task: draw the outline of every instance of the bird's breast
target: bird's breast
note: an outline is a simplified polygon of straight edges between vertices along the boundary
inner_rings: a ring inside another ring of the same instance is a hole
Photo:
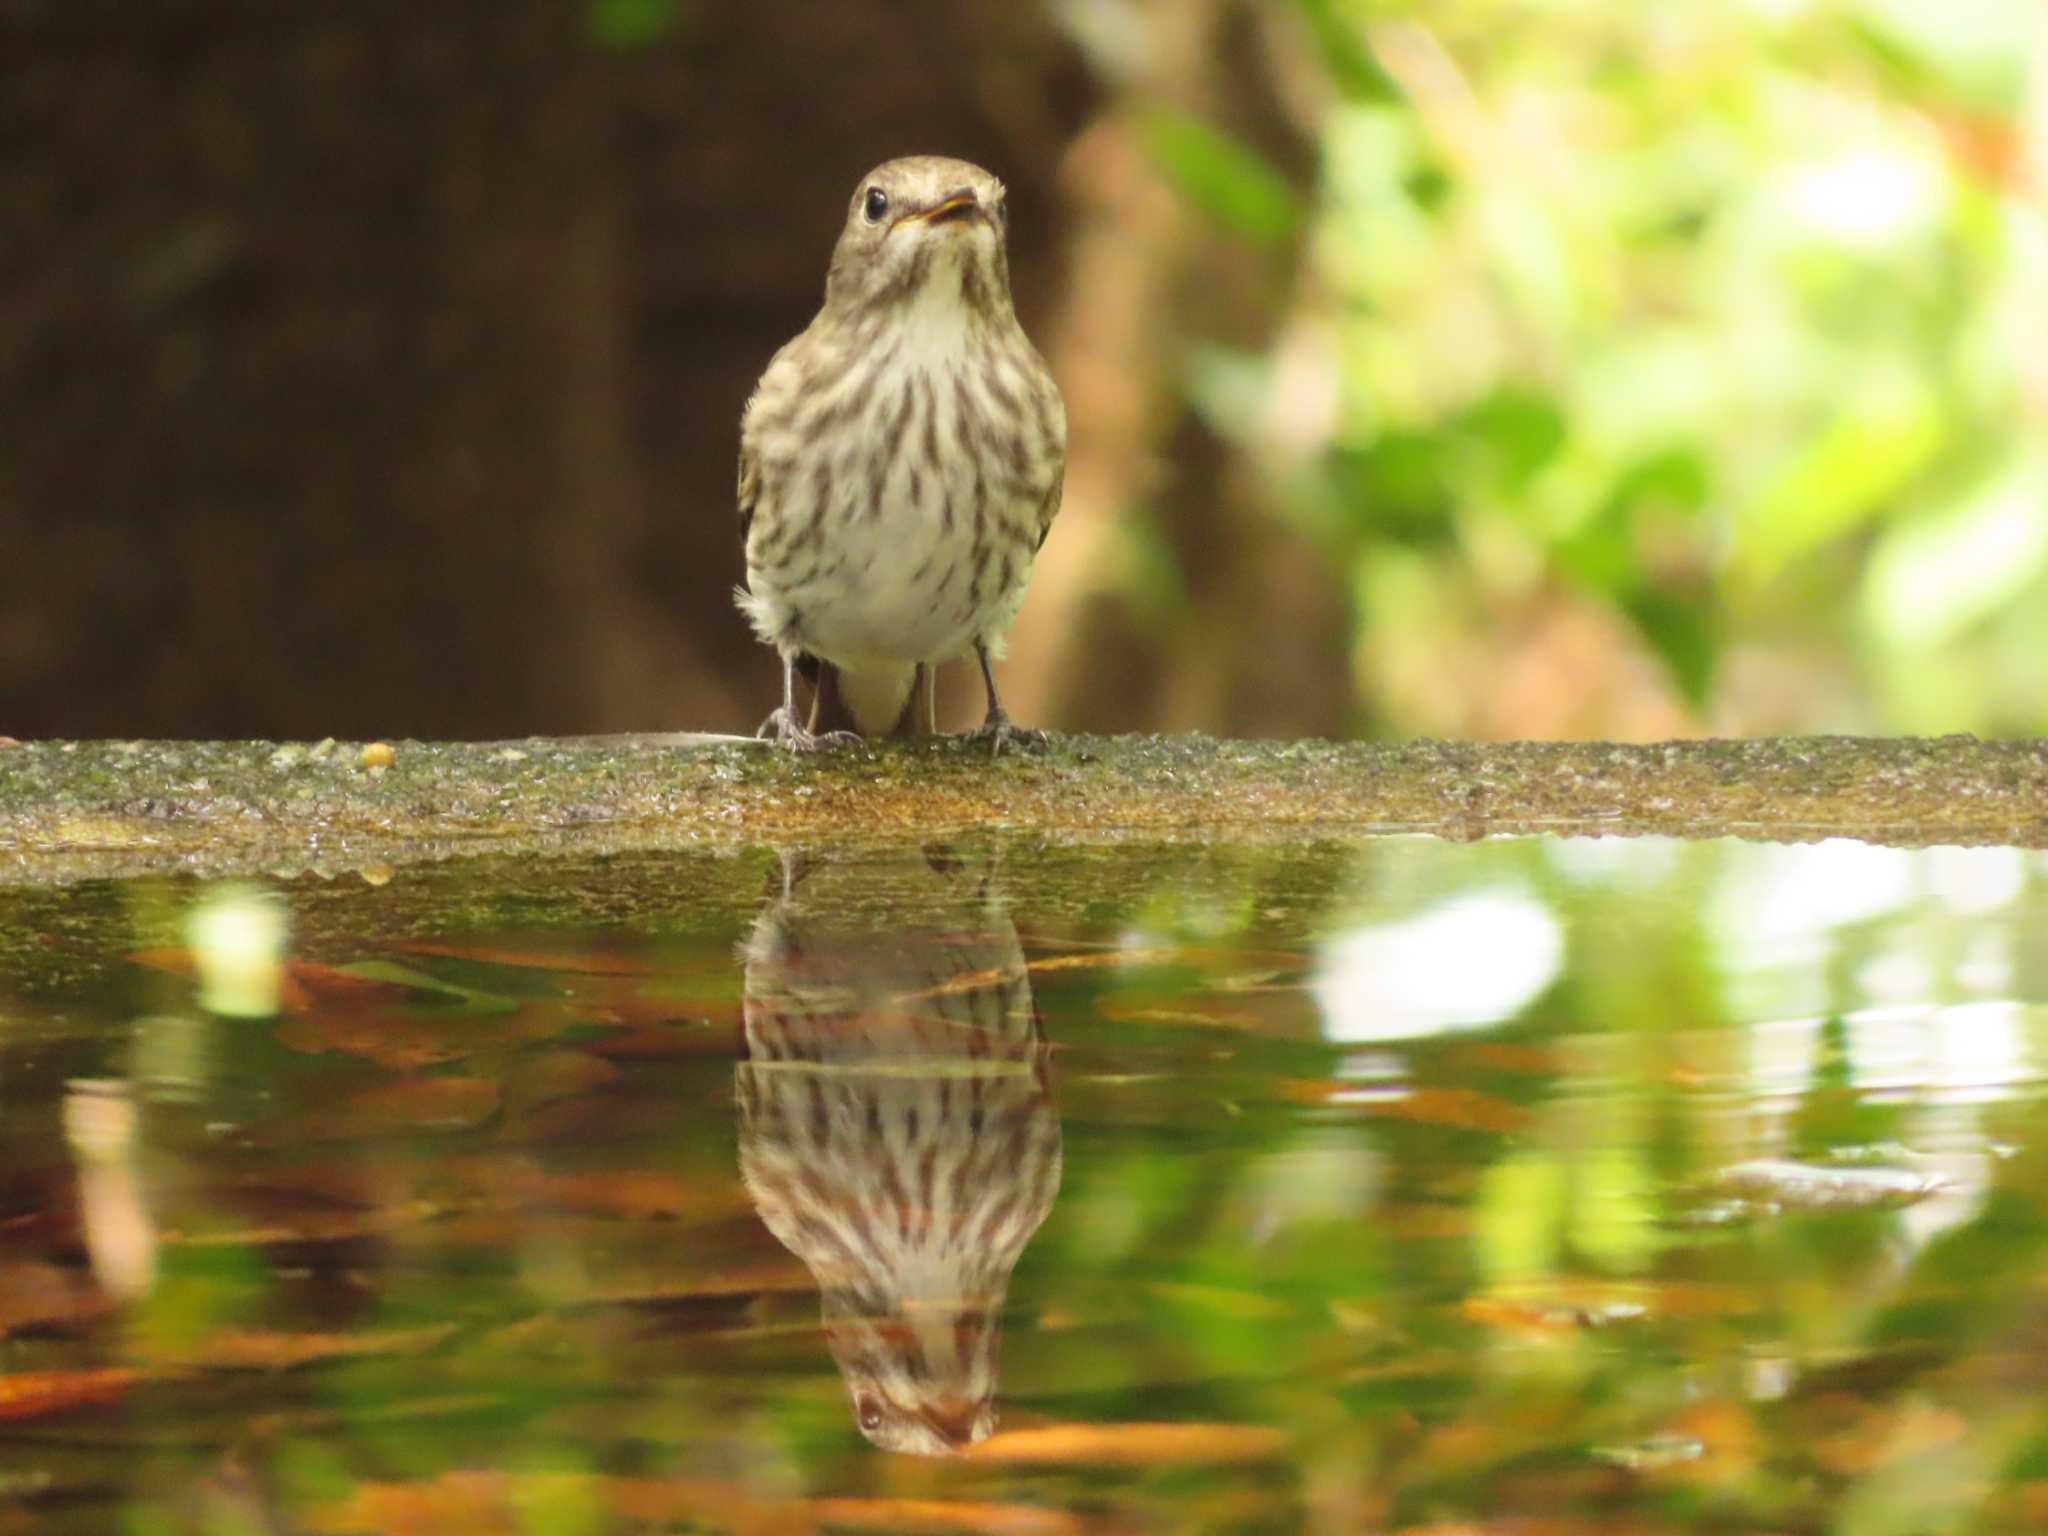
[[[864,657],[938,659],[962,652],[979,636],[1006,628],[1021,597],[1038,539],[1040,513],[1059,473],[1065,441],[1057,394],[1021,333],[1014,344],[918,319],[876,333],[830,380],[792,410],[763,453],[763,508],[749,545],[750,587],[783,593],[802,616],[806,641],[829,659]]]

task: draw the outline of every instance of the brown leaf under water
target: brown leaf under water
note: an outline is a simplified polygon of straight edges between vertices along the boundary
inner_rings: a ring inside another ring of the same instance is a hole
[[[333,1053],[354,1056],[394,1070],[414,1070],[461,1059],[489,1048],[547,1038],[597,1021],[572,1006],[543,1001],[501,1013],[416,1014],[392,1007],[316,1007],[305,1010],[278,1026],[275,1037],[288,1048],[311,1054]]]
[[[249,1329],[222,1328],[161,1351],[158,1358],[181,1366],[220,1369],[284,1370],[323,1360],[418,1355],[436,1347],[454,1332],[454,1324],[439,1324],[410,1329],[302,1333]]]
[[[666,1017],[638,1022],[627,1019],[611,1032],[583,1043],[582,1050],[610,1059],[628,1061],[678,1060],[706,1056],[732,1057],[737,1051],[735,1023],[717,1018],[678,1020],[674,1004],[665,1005]]]
[[[1864,1477],[1899,1462],[1954,1445],[1968,1436],[1970,1424],[1957,1409],[1917,1395],[1895,1403],[1857,1405],[1856,1422],[1813,1443],[1813,1458],[1820,1466],[1843,1477]]]
[[[543,950],[487,945],[467,945],[427,941],[397,941],[386,948],[414,955],[454,959],[514,969],[534,969],[567,974],[617,976],[645,976],[671,973],[676,967],[651,956],[583,950]]]
[[[493,1080],[474,1077],[416,1077],[375,1084],[324,1107],[251,1128],[251,1140],[258,1144],[279,1145],[313,1141],[378,1138],[398,1135],[471,1129],[489,1119],[499,1108],[499,1088]]]
[[[1196,996],[1183,998],[1169,1005],[1138,998],[1108,998],[1098,1004],[1101,1015],[1110,1021],[1185,1025],[1204,1028],[1260,1029],[1267,1023],[1260,1015],[1236,1003]]]
[[[412,989],[391,981],[366,978],[316,962],[289,959],[283,963],[279,994],[279,1010],[292,1015],[319,1006],[344,1006],[365,1007],[394,1004],[404,999]],[[197,973],[197,962],[190,948],[161,947],[133,951],[126,957],[131,963],[189,978]]]
[[[1467,1297],[1458,1310],[1468,1320],[1507,1332],[1534,1336],[1576,1332],[1655,1318],[1702,1318],[1752,1315],[1759,1301],[1755,1292],[1745,1287],[1712,1283],[1591,1280],[1559,1276]]]
[[[640,1526],[700,1525],[745,1536],[798,1536],[818,1529],[799,1502],[768,1500],[736,1483],[707,1479],[628,1478],[569,1473],[517,1475],[486,1470],[457,1470],[427,1480],[359,1484],[346,1498],[313,1508],[302,1519],[302,1529],[320,1536],[522,1536],[534,1529],[533,1511],[551,1507],[596,1508]]]
[[[0,1420],[21,1420],[62,1412],[76,1407],[114,1401],[150,1374],[144,1371],[126,1367],[70,1371],[60,1370],[31,1371],[0,1375]]]
[[[1286,1455],[1292,1436],[1275,1427],[1221,1423],[1178,1423],[1144,1422],[1097,1424],[1077,1422],[1002,1431],[961,1453],[964,1458],[1013,1464],[1083,1463],[1102,1465],[1147,1465],[1263,1461]]]
[[[60,1266],[38,1261],[25,1261],[0,1264],[0,1336],[31,1327],[59,1327],[91,1320],[110,1312],[117,1304],[83,1274]]]
[[[1001,1536],[1068,1536],[1084,1529],[1077,1517],[1065,1511],[1029,1505],[890,1498],[823,1498],[807,1501],[806,1509],[829,1528],[927,1533],[967,1532]]]
[[[702,1221],[748,1213],[754,1208],[737,1180],[715,1181],[641,1169],[620,1169],[608,1172],[539,1174],[531,1184],[530,1197],[535,1203],[558,1211],[615,1216],[630,1220],[683,1219]]]
[[[1378,1099],[1365,1106],[1371,1113],[1421,1124],[1505,1134],[1521,1128],[1529,1118],[1528,1109],[1507,1100],[1472,1089],[1420,1087],[1396,1098]]]
[[[1564,1069],[1559,1054],[1550,1048],[1520,1044],[1481,1042],[1463,1046],[1453,1054],[1453,1060],[1520,1075],[1556,1076]]]
[[[1171,966],[1186,966],[1204,970],[1229,969],[1236,970],[1306,968],[1311,963],[1305,955],[1288,952],[1267,952],[1211,947],[1181,946],[1136,950],[1115,949],[1058,954],[1026,961],[1028,970],[1040,973],[1074,969],[1102,969]]]
[[[1273,1090],[1279,1098],[1319,1106],[1335,1104],[1359,1112],[1429,1125],[1506,1134],[1521,1128],[1529,1118],[1529,1110],[1510,1101],[1468,1088],[1415,1087],[1402,1092],[1360,1097],[1361,1084],[1333,1079],[1278,1079]]]
[[[359,1484],[343,1499],[314,1507],[301,1515],[301,1525],[307,1531],[339,1536],[440,1536],[459,1531],[468,1536],[511,1536],[522,1528],[512,1498],[512,1478],[500,1472],[460,1470],[443,1473],[432,1480]]]
[[[503,1076],[503,1095],[508,1113],[521,1113],[616,1082],[621,1076],[621,1069],[609,1061],[579,1049],[556,1049],[520,1060]]]

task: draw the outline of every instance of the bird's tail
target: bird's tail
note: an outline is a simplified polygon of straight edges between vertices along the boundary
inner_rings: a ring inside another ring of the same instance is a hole
[[[932,669],[922,662],[901,668],[851,672],[808,655],[799,662],[800,670],[812,681],[814,690],[810,729],[818,733],[847,729],[866,737],[927,735],[936,732]]]

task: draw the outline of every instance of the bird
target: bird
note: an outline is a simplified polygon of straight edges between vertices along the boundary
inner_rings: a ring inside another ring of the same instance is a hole
[[[747,578],[735,596],[760,639],[778,650],[783,666],[783,700],[759,731],[794,752],[844,746],[868,737],[933,731],[932,671],[941,661],[974,655],[988,695],[985,720],[969,737],[992,748],[1042,745],[1044,733],[1015,726],[1002,705],[993,670],[1063,496],[1066,431],[1065,403],[1047,365],[1016,319],[1009,286],[1006,188],[995,175],[965,160],[923,154],[883,162],[855,186],[830,262],[822,307],[804,330],[775,353],[742,412],[736,503]],[[800,720],[795,699],[799,670],[814,681],[811,713]]]
[[[994,1429],[1001,1316],[1012,1270],[1058,1194],[1063,1156],[1048,1053],[1016,929],[991,871],[971,857],[937,848],[783,867],[783,893],[766,902],[744,947],[743,1055],[735,1070],[741,1178],[765,1226],[809,1268],[820,1289],[822,1322],[861,1433],[881,1449],[944,1456],[985,1439]]]

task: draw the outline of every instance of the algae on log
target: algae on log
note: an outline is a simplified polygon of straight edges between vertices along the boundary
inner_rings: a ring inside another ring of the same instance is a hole
[[[1727,835],[1792,841],[1842,835],[1883,843],[2048,845],[2048,740],[1800,738],[1646,744],[1220,741],[1203,737],[1055,737],[1047,751],[994,758],[954,737],[881,744],[799,758],[744,739],[682,735],[455,744],[55,742],[0,745],[0,883],[42,882],[180,868],[203,874],[308,866],[347,869],[481,851],[585,852],[776,843],[940,838],[974,830],[1003,830],[1057,841],[1304,840],[1414,831],[1464,839],[1501,833]]]

